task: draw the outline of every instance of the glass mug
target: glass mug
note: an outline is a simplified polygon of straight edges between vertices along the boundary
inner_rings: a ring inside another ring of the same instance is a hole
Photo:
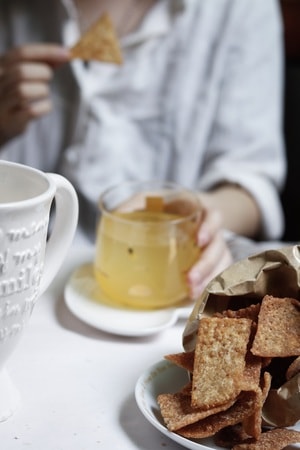
[[[105,191],[101,196],[99,202],[100,218],[97,230],[96,247],[94,266],[94,274],[105,296],[105,301],[112,305],[140,309],[153,309],[173,306],[188,298],[188,288],[186,280],[187,272],[200,256],[200,249],[197,244],[197,233],[202,214],[202,210],[197,194],[173,183],[156,181],[122,183]]]
[[[12,382],[6,369],[6,363],[21,337],[23,330],[29,319],[36,301],[49,285],[58,271],[71,244],[77,226],[78,216],[78,200],[73,186],[62,176],[55,174],[45,173],[27,166],[5,161],[0,161],[0,422],[9,418],[19,406],[19,393]],[[50,237],[48,227],[51,204],[55,198],[55,214]]]

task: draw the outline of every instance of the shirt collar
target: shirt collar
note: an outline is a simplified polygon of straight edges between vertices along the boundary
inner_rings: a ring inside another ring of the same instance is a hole
[[[60,0],[62,4],[66,11],[67,15],[73,19],[77,17],[77,14],[75,6],[73,0]]]
[[[137,30],[129,35],[122,38],[121,42],[124,47],[136,44],[153,37],[168,34],[169,31],[176,16],[185,8],[186,0],[158,0],[156,4],[154,5]]]
[[[136,31],[125,37],[121,40],[124,47],[133,45],[152,37],[164,35],[168,33],[176,16],[182,12],[189,0],[158,0],[149,13],[142,22],[140,26]],[[65,9],[68,16],[73,20],[77,22],[77,14],[76,9],[72,0],[60,0]]]

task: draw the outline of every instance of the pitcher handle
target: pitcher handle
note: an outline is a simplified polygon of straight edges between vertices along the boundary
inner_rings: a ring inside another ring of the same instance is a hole
[[[73,186],[67,179],[60,175],[52,173],[47,173],[47,175],[53,182],[56,186],[55,201],[55,216],[53,228],[46,246],[44,268],[40,286],[39,295],[43,293],[51,283],[61,266],[74,237],[78,221],[78,200],[77,195]]]

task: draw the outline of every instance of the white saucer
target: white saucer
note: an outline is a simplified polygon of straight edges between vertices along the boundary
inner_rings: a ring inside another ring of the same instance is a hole
[[[135,396],[137,404],[139,408],[147,420],[157,429],[169,438],[186,448],[194,450],[205,450],[210,449],[225,450],[220,447],[216,446],[211,438],[195,440],[188,439],[181,436],[168,430],[165,425],[162,418],[157,401],[158,394],[163,393],[171,393],[178,392],[189,380],[187,371],[166,360],[162,360],[149,368],[141,375],[137,382],[135,389]]]
[[[147,369],[139,378],[136,384],[135,391],[135,396],[137,404],[139,408],[145,417],[155,428],[174,441],[180,444],[184,447],[193,450],[225,450],[219,446],[214,443],[212,438],[198,439],[188,439],[181,436],[168,430],[165,425],[157,402],[157,396],[161,393],[174,393],[179,391],[189,380],[187,371],[172,363],[166,360],[162,360]],[[295,444],[286,447],[286,449],[300,449],[300,444]],[[296,424],[293,429],[300,431],[300,424]]]
[[[179,391],[189,380],[187,371],[166,360],[162,360],[149,368],[140,376],[136,384],[135,391],[135,396],[137,404],[139,408],[145,417],[155,428],[174,441],[180,444],[184,447],[193,450],[225,450],[219,446],[214,443],[212,438],[198,439],[188,439],[169,431],[166,427],[162,418],[157,401],[158,394],[163,393],[174,393]],[[285,448],[294,449],[299,449],[298,443]],[[293,429],[300,431],[300,425],[297,424]]]
[[[64,291],[66,305],[75,316],[84,322],[100,330],[111,333],[124,336],[145,336],[159,332],[175,324],[179,318],[187,319],[191,311],[192,303],[179,308],[169,308],[149,311],[137,310],[132,310],[109,306],[104,302],[105,296],[101,291],[98,284],[94,278],[92,262],[81,266],[74,271],[67,284]]]

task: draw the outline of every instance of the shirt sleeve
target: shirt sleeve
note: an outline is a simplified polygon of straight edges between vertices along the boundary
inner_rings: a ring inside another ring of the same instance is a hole
[[[199,181],[199,188],[208,189],[221,182],[227,181],[239,184],[251,193],[259,206],[262,216],[262,238],[278,239],[283,231],[284,221],[279,194],[284,182],[286,170],[282,129],[283,61],[282,26],[279,8],[274,0],[253,0],[251,1],[236,2],[235,16],[232,25],[232,31],[228,42],[224,74],[217,104],[214,122],[208,143],[206,158]]]

